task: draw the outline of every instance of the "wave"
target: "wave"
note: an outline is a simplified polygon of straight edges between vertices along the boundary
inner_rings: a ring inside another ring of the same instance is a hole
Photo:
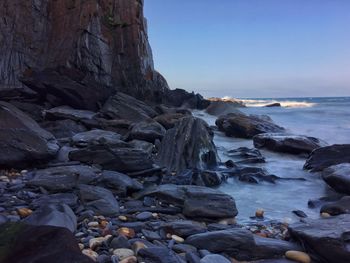
[[[312,107],[316,105],[317,103],[310,102],[304,101],[283,100],[269,100],[249,99],[242,99],[242,102],[248,107],[262,107],[275,103],[279,103],[282,107],[297,108]]]

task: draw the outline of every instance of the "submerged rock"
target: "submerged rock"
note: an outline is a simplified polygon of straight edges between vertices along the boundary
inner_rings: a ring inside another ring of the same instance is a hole
[[[322,177],[326,183],[336,191],[336,192],[345,194],[350,195],[350,163],[344,163],[340,164],[331,166],[324,170]]]
[[[31,118],[10,104],[5,102],[0,102],[0,144],[1,148],[0,155],[0,167],[20,167],[31,166],[36,163],[40,162],[44,162],[54,157],[59,149],[59,147],[53,135],[43,129]]]
[[[304,168],[312,171],[313,172],[317,171],[321,171],[326,168],[331,166],[343,163],[350,163],[350,144],[337,144],[328,146],[320,148],[313,151],[305,163]]]
[[[226,136],[246,138],[251,138],[258,134],[265,133],[273,133],[284,132],[285,129],[273,123],[270,117],[264,115],[260,116],[254,115],[246,115],[240,112],[235,113],[230,113],[219,117],[216,121],[216,125],[218,126],[219,130],[225,132]]]
[[[183,118],[176,124],[174,128],[167,130],[160,147],[157,158],[157,163],[161,166],[165,166],[170,171],[175,171],[180,172],[188,168],[193,168],[206,169],[217,165],[218,158],[216,148],[213,142],[213,135],[208,126],[203,120],[191,116]]]
[[[350,255],[349,244],[350,214],[318,219],[304,219],[304,222],[296,223],[290,225],[289,230],[293,238],[294,238],[301,242],[306,249],[315,261],[345,263],[349,262]]]
[[[263,134],[259,134],[253,137],[254,146],[258,148],[266,148],[272,151],[287,153],[294,154],[301,154],[305,153],[307,154],[318,148],[326,146],[326,143],[316,138],[307,136],[286,134],[282,133],[265,133]]]

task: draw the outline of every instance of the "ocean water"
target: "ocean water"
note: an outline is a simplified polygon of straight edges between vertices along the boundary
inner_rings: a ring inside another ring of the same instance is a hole
[[[269,173],[286,178],[305,178],[306,180],[279,181],[275,184],[264,183],[257,185],[245,183],[232,178],[220,186],[220,190],[231,195],[235,198],[239,214],[237,218],[240,222],[250,221],[250,216],[254,216],[256,209],[263,208],[267,219],[291,222],[299,219],[291,211],[296,210],[302,210],[311,218],[319,217],[319,208],[310,209],[307,204],[309,199],[317,199],[332,192],[330,188],[325,184],[318,173],[310,173],[302,168],[307,158],[293,155],[276,153],[265,150],[261,151],[267,163],[254,165],[266,169]],[[257,99],[243,99],[247,107],[239,109],[246,114],[265,114],[270,116],[275,123],[286,128],[289,133],[312,136],[323,140],[330,144],[350,143],[350,97],[341,97],[339,98],[305,98]],[[222,161],[229,160],[224,151],[238,148],[243,146],[253,148],[253,140],[226,137],[222,132],[216,131],[214,141],[218,149],[219,155]],[[215,125],[216,117],[209,115],[202,111],[195,111],[194,115],[203,119],[210,125]],[[277,102],[281,103],[282,107],[262,107],[265,105]]]

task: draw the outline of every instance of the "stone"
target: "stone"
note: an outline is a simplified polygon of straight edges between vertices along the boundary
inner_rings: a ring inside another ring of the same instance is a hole
[[[153,121],[147,121],[135,123],[132,127],[129,136],[130,139],[141,140],[153,143],[158,139],[158,140],[162,140],[166,132],[165,128],[160,124],[158,122],[151,120]]]
[[[151,212],[142,212],[136,215],[136,219],[140,220],[141,221],[146,221],[152,218],[153,217]]]
[[[64,204],[50,204],[41,207],[35,211],[29,216],[22,221],[30,225],[38,225],[36,226],[45,225],[63,227],[67,228],[72,232],[76,231],[77,225],[77,219],[74,213],[70,207]]]
[[[149,142],[138,140],[132,140],[127,143],[133,148],[142,150],[150,154],[154,153],[156,151],[155,146],[154,144]]]
[[[76,194],[70,193],[56,193],[58,194],[44,195],[43,195],[36,199],[32,201],[31,205],[35,207],[39,207],[48,204],[65,204],[71,207],[76,207],[78,202],[78,197]]]
[[[27,208],[19,208],[17,211],[18,215],[22,218],[23,218],[27,217],[33,213],[33,211],[31,209]]]
[[[112,235],[107,235],[103,237],[91,238],[89,241],[89,247],[93,250],[95,250],[104,243],[107,243],[110,238],[111,240]]]
[[[220,116],[216,121],[216,125],[217,125],[220,131],[224,132],[226,136],[234,137],[249,138],[253,138],[255,135],[263,133],[280,133],[285,131],[283,128],[273,123],[270,117],[264,115],[260,116],[254,115],[246,115],[240,112],[236,112]]]
[[[131,257],[124,258],[124,259],[119,262],[121,263],[137,263],[138,261],[136,257],[134,256],[129,256]]]
[[[114,216],[119,214],[119,205],[117,201],[113,195],[110,191],[104,188],[96,186],[84,185],[79,185],[79,193],[81,200],[86,208],[92,210],[97,213],[101,215],[108,216]]]
[[[84,110],[79,110],[72,108],[68,106],[61,106],[53,108],[44,111],[45,118],[49,120],[62,120],[69,119],[75,121],[80,121],[85,119],[89,120],[93,119],[96,114],[95,112]]]
[[[322,206],[320,211],[321,213],[325,213],[333,216],[341,214],[350,214],[350,196],[345,196],[340,199],[340,200],[332,202],[330,202]]]
[[[138,255],[138,252],[142,249],[148,248],[147,247],[143,242],[137,241],[133,243],[132,248],[135,254]]]
[[[128,145],[121,140],[121,135],[117,133],[111,131],[107,131],[98,129],[94,129],[96,130],[92,130],[80,133],[77,134],[72,137],[71,141],[74,146],[81,147],[85,147],[89,145],[105,144],[112,145],[126,146]]]
[[[235,163],[245,164],[256,163],[263,163],[265,162],[265,158],[264,158],[259,150],[254,148],[251,149],[246,147],[242,147],[235,149],[229,150],[224,154],[226,155],[233,159]],[[234,167],[235,166],[229,163],[228,165],[232,167]]]
[[[96,262],[98,257],[98,253],[90,249],[84,249],[82,250],[82,254],[83,254],[87,256],[93,260],[93,262]]]
[[[0,226],[0,238],[1,242],[0,247],[0,262],[32,263],[41,262],[49,262],[56,263],[69,262],[90,263],[95,262],[82,254],[74,235],[66,228],[51,226],[31,226],[19,223],[7,223]]]
[[[117,256],[118,258],[118,260],[122,260],[129,257],[134,256],[134,254],[133,250],[124,248],[121,248],[113,250],[113,255]]]
[[[199,171],[199,175],[202,182],[203,182],[204,186],[211,187],[216,187],[222,184],[222,183],[225,179],[223,175],[220,173],[216,171],[213,171],[205,170],[203,171]]]
[[[5,102],[0,102],[0,144],[2,149],[0,153],[0,167],[18,168],[33,165],[41,162],[45,162],[53,158],[59,149],[57,142],[53,135],[43,129],[31,118],[10,104]]]
[[[200,263],[214,263],[212,262],[219,263],[231,263],[231,261],[220,255],[216,254],[209,254],[211,255],[207,255],[200,260]]]
[[[202,97],[200,94],[195,94],[194,92],[190,93],[182,89],[175,89],[173,90],[168,90],[166,96],[166,103],[173,106],[188,109],[204,109],[209,106],[210,102]]]
[[[216,166],[218,161],[218,157],[216,148],[213,142],[213,133],[211,132],[209,127],[203,120],[190,116],[183,118],[178,122],[177,122],[174,128],[167,130],[167,131],[161,143],[157,157],[157,162],[160,166],[164,166],[170,171],[174,171],[181,172],[188,168],[208,169]]]
[[[281,107],[281,104],[277,102],[275,103],[271,103],[264,106],[265,107]]]
[[[319,148],[313,151],[309,157],[304,165],[304,169],[310,170],[313,172],[321,171],[331,166],[343,163],[350,163],[350,144],[336,144],[328,146]]]
[[[176,235],[171,235],[171,240],[172,238],[175,242],[179,243],[183,243],[184,241],[184,239],[183,238]]]
[[[181,119],[186,116],[186,114],[180,113],[167,113],[156,116],[153,120],[155,121],[162,125],[165,129],[170,129],[174,127],[177,122]]]
[[[70,138],[73,136],[78,133],[84,132],[86,131],[86,127],[79,123],[75,121],[68,119],[64,120],[50,121],[45,121],[40,123],[41,127],[53,134],[57,139],[64,138]]]
[[[110,244],[110,247],[114,249],[123,248],[129,248],[131,247],[129,243],[127,238],[123,235],[119,235],[119,236],[113,238]],[[135,253],[137,252],[134,249]]]
[[[216,116],[220,116],[226,114],[235,112],[239,112],[238,109],[240,107],[244,107],[244,105],[242,102],[238,101],[226,101],[219,99],[221,100],[210,100],[210,104],[205,110],[208,114]]]
[[[117,232],[120,235],[122,235],[128,238],[134,238],[135,236],[135,231],[133,229],[125,227],[122,227],[118,229]]]
[[[303,219],[303,222],[296,223],[289,225],[289,231],[292,237],[302,243],[309,255],[316,261],[334,262],[341,263],[346,263],[350,257],[350,252],[348,248],[350,223],[350,215],[348,214],[325,218],[315,219]]]
[[[299,135],[295,135],[282,133],[265,133],[261,134],[253,136],[254,146],[257,148],[265,148],[272,151],[293,154],[309,154],[314,150],[318,148],[326,146],[328,144],[323,141],[317,138]]]
[[[297,262],[304,263],[309,263],[311,262],[311,258],[310,257],[307,253],[299,251],[287,251],[285,254],[286,258],[293,260]]]
[[[266,212],[262,209],[257,209],[255,213],[255,216],[258,218],[264,218],[264,212]]]
[[[185,220],[176,220],[167,223],[162,226],[163,229],[168,233],[174,234],[185,238],[191,235],[206,232],[207,230],[204,224],[199,223],[195,221]]]
[[[93,164],[102,166],[106,170],[110,170],[127,173],[143,171],[144,170],[152,169],[154,164],[151,155],[144,151],[139,149],[128,148],[112,147],[105,145],[93,145],[88,147],[70,152],[69,155],[70,160],[75,161],[79,161],[88,164],[92,165]]]
[[[148,248],[140,249],[138,255],[140,257],[143,262],[162,263],[183,263],[183,261],[171,250],[167,248],[155,247],[151,247],[153,248]]]
[[[340,193],[350,195],[350,163],[341,163],[343,164],[334,165],[327,168],[323,171],[322,176],[323,180],[332,188],[337,192]]]
[[[70,165],[66,166],[60,166],[47,168],[34,171],[34,178],[30,180],[27,184],[31,186],[35,186],[42,187],[50,191],[69,191],[76,187],[80,183],[87,184],[95,180],[99,177],[100,170],[99,169],[84,165]]]

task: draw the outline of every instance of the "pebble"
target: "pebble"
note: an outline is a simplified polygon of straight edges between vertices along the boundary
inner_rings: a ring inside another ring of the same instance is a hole
[[[104,237],[91,238],[89,241],[89,247],[92,249],[94,249],[102,245],[102,243],[108,241],[112,236],[113,235],[108,235]]]
[[[153,217],[151,212],[142,212],[136,215],[136,219],[140,220],[141,221],[145,221]]]
[[[80,250],[83,250],[85,246],[83,246],[85,245],[81,243],[77,244],[79,245]]]
[[[119,216],[118,219],[122,221],[127,221],[128,220],[126,216]]]
[[[120,248],[119,249],[115,249],[113,252],[113,256],[114,255],[118,257],[118,260],[122,260],[129,257],[134,256],[134,251],[130,249]]]
[[[264,216],[264,210],[262,209],[257,209],[255,213],[255,216],[258,218],[263,218]]]
[[[99,225],[99,223],[95,221],[91,222],[89,222],[88,225],[90,227],[98,227]]]
[[[118,236],[113,238],[110,244],[110,247],[114,249],[123,248],[130,248],[130,245],[128,240],[125,236],[121,235]]]
[[[327,218],[331,216],[329,213],[323,212],[321,213],[321,217],[326,218]]]
[[[137,263],[137,258],[135,256],[131,256],[129,257],[128,257],[120,261],[119,263]]]
[[[311,259],[309,255],[303,252],[299,251],[294,251],[290,250],[285,253],[286,258],[297,262],[304,263],[310,263],[311,261]]]
[[[183,243],[184,241],[184,239],[183,238],[176,235],[171,235],[171,238],[178,243]]]
[[[98,255],[96,252],[90,249],[83,249],[82,252],[83,254],[91,258],[92,260],[97,261]]]
[[[117,231],[118,234],[123,235],[129,238],[134,238],[135,236],[135,231],[133,229],[125,227],[121,227],[123,228],[119,228]]]
[[[33,213],[33,211],[31,209],[27,208],[19,208],[17,211],[18,215],[22,218],[23,218],[27,217]]]
[[[137,255],[139,251],[140,250],[148,247],[143,243],[139,241],[136,241],[132,246],[132,248],[135,254]]]

